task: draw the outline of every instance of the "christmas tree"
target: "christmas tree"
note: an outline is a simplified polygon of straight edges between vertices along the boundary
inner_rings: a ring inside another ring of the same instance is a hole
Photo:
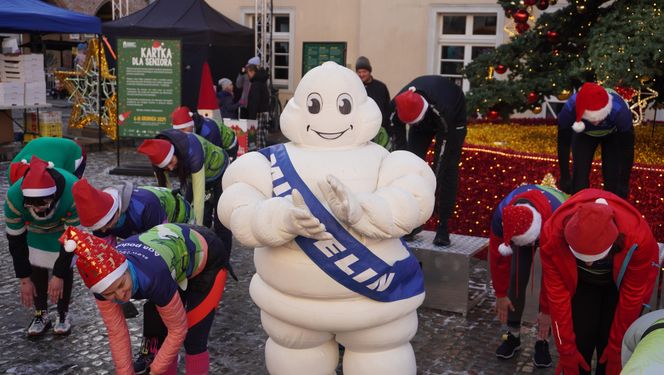
[[[512,34],[510,41],[487,53],[479,56],[465,68],[465,75],[469,79],[471,88],[467,94],[468,108],[471,116],[480,115],[488,119],[508,118],[511,113],[530,110],[538,114],[542,109],[542,104],[547,97],[556,97],[560,100],[565,100],[586,81],[593,81],[615,90],[633,105],[640,100],[642,105],[649,105],[654,101],[664,101],[664,18],[661,13],[664,0],[624,0],[612,1],[590,0],[569,0],[567,6],[555,12],[544,12],[535,20],[535,7],[543,11],[558,0],[499,0],[507,18],[506,31]],[[662,94],[655,98],[657,92]]]

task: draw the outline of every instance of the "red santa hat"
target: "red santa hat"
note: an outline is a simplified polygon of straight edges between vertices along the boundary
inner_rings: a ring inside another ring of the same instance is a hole
[[[523,246],[534,243],[539,236],[542,224],[542,216],[534,207],[529,204],[521,204],[510,205],[505,207],[502,212],[503,228],[503,239],[504,243],[500,244],[498,249],[502,256],[507,256],[512,255],[513,251],[510,245],[510,241],[519,246]]]
[[[199,92],[198,104],[197,111],[206,110],[212,111],[220,109],[218,103],[214,89],[215,86],[213,82],[210,67],[206,61],[203,65],[201,76]]]
[[[21,189],[24,197],[46,197],[55,194],[57,189],[56,184],[54,180],[47,170],[53,168],[53,162],[47,162],[33,155],[30,162],[30,167],[24,177],[21,185]]]
[[[173,157],[175,151],[174,147],[169,141],[161,139],[147,139],[138,147],[137,151],[148,156],[152,164],[160,168],[165,168],[169,164]]]
[[[10,186],[16,182],[21,178],[25,176],[25,174],[29,169],[30,165],[28,163],[26,159],[23,159],[19,162],[14,162],[10,164],[9,173],[9,184]]]
[[[583,119],[593,122],[601,121],[607,117],[610,113],[612,108],[612,101],[608,92],[601,86],[595,83],[588,82],[583,84],[577,95],[575,104],[576,108],[576,121],[572,127],[576,132],[581,132],[585,129],[585,125],[582,120]]]
[[[406,124],[412,124],[421,121],[424,117],[428,108],[428,103],[423,96],[415,92],[415,87],[410,87],[409,89],[400,94],[395,97],[396,110],[399,120]]]
[[[111,245],[100,239],[73,226],[68,226],[59,240],[67,252],[74,252],[78,257],[76,263],[79,272],[86,286],[94,293],[101,294],[117,280],[128,269],[128,263],[125,256],[114,249]]]
[[[177,107],[172,113],[171,116],[172,121],[171,122],[173,129],[183,129],[194,126],[194,122],[191,115],[192,115],[188,107],[184,106]]]
[[[114,215],[118,212],[119,206],[119,195],[95,189],[85,178],[73,184],[72,192],[75,205],[79,214],[80,224],[89,230],[94,231],[99,229],[110,222]]]
[[[575,257],[585,262],[593,262],[603,258],[608,254],[618,236],[619,232],[614,220],[614,211],[603,198],[598,198],[595,202],[591,202],[580,204],[576,211],[571,217],[565,226],[564,231],[564,237],[570,249]]]

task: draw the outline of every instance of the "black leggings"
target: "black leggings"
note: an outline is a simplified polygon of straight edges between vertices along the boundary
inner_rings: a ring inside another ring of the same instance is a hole
[[[203,224],[205,227],[212,228],[225,246],[226,250],[230,252],[232,244],[232,232],[221,223],[217,213],[217,204],[222,192],[221,179],[206,184],[206,191],[211,191],[212,195],[211,198],[206,200],[204,204],[204,219]]]
[[[215,233],[208,229],[198,226],[191,226],[194,230],[203,236],[208,246],[208,253],[207,262],[202,272],[188,281],[187,291],[180,291],[181,298],[188,316],[191,320],[190,313],[202,303],[211,303],[205,299],[215,287],[224,289],[225,281],[225,269],[228,259],[224,244]],[[186,353],[192,355],[207,351],[207,345],[209,334],[220,299],[206,315],[195,324],[189,327],[184,344]],[[148,300],[144,306],[144,337],[149,338],[157,338],[159,348],[167,335],[167,328],[163,322],[154,304]]]
[[[454,128],[450,128],[442,155],[435,161],[437,185],[437,195],[439,222],[438,230],[442,232],[448,233],[448,222],[456,204],[456,199],[459,182],[459,164],[461,160],[462,148],[468,130],[463,125],[460,129]],[[445,138],[433,130],[412,126],[409,131],[408,144],[408,150],[414,153],[424,160],[428,149],[434,137],[436,138],[435,155],[440,155],[441,146]]]
[[[39,267],[33,265],[30,278],[35,287],[37,295],[34,299],[35,310],[48,310],[48,296],[49,270],[45,268]],[[57,311],[60,313],[67,313],[71,298],[73,282],[73,269],[68,267],[63,279],[64,283],[63,290],[63,297],[57,300]]]
[[[510,284],[508,292],[508,296],[514,308],[514,312],[508,309],[508,314],[507,325],[511,328],[520,328],[526,297],[526,288],[529,281],[534,255],[534,251],[533,246],[526,246],[518,247],[513,244],[514,252],[512,256],[512,261],[510,279]]]
[[[615,132],[602,137],[592,137],[584,133],[574,134],[572,138],[573,171],[572,176],[572,194],[590,186],[589,178],[591,171],[593,158],[597,147],[601,144],[602,170],[604,189],[613,193],[624,199],[628,199],[630,177],[634,156],[634,130],[627,132]]]
[[[593,354],[597,350],[597,358],[600,358],[608,342],[611,327],[619,296],[616,286],[612,283],[605,285],[593,285],[580,279],[571,302],[573,326],[576,337],[576,344],[579,351],[590,366]],[[605,364],[598,364],[595,375],[605,375]],[[580,375],[591,374],[579,368]]]

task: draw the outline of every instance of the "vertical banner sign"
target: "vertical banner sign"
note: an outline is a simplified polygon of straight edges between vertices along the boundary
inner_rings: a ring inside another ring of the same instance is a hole
[[[131,137],[148,138],[152,137],[162,130],[170,128],[170,113],[180,104],[181,96],[181,40],[131,39],[118,39],[118,84],[119,88],[118,107],[118,128],[120,137]]]

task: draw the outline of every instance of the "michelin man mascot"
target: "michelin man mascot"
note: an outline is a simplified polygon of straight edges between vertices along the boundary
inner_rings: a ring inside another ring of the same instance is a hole
[[[261,310],[262,325],[268,335],[265,351],[267,370],[274,375],[291,375],[334,374],[339,360],[338,342],[345,347],[343,371],[346,375],[387,374],[416,374],[415,356],[410,341],[416,332],[418,323],[416,309],[424,300],[423,277],[417,261],[400,238],[427,220],[432,213],[436,180],[430,167],[415,155],[404,151],[389,152],[371,141],[380,129],[381,113],[374,101],[367,97],[363,84],[355,72],[328,61],[304,76],[281,116],[281,129],[290,142],[246,154],[230,165],[223,179],[223,193],[218,204],[220,219],[244,245],[255,247],[254,259],[256,270],[250,285],[250,295]]]

